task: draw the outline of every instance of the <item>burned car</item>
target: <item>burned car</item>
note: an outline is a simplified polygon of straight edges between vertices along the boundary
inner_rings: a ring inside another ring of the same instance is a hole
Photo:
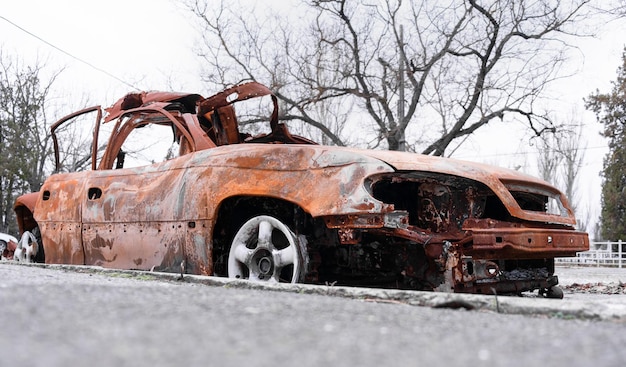
[[[235,86],[208,98],[195,94],[160,92],[129,93],[104,112],[100,107],[88,108],[65,117],[52,126],[57,171],[64,171],[57,131],[87,112],[97,115],[89,128],[92,138],[87,169],[53,174],[46,180],[40,191],[19,197],[15,205],[20,231],[34,233],[40,248],[36,260],[54,264],[81,264],[115,268],[210,275],[270,282],[295,282],[490,294],[516,294],[536,290],[549,297],[562,297],[554,270],[554,257],[572,256],[589,248],[588,234],[575,230],[576,219],[564,195],[548,183],[515,171],[451,159],[401,152],[367,150],[319,145],[303,137],[292,135],[278,117],[277,99],[266,86],[253,82]],[[151,135],[150,127],[166,131],[173,146],[160,152],[164,159],[128,168],[131,136],[141,141]],[[271,107],[266,120],[269,132],[254,134],[242,132],[236,105],[259,98],[269,99]],[[102,133],[107,125],[111,133]]]

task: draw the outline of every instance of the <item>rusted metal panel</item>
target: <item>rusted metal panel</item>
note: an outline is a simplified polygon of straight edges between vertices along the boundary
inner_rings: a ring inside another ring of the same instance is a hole
[[[42,186],[38,196],[38,200],[34,209],[35,217],[38,223],[46,222],[75,223],[80,224],[81,218],[81,207],[84,182],[84,174],[80,173],[70,173],[68,174],[60,174],[51,176]],[[72,206],[67,204],[72,202]]]
[[[568,230],[546,229],[514,228],[508,229],[479,229],[471,230],[472,246],[468,254],[495,259],[500,258],[515,258],[520,256],[531,257],[556,257],[569,256],[574,252],[586,251],[589,247],[588,237],[586,233]]]
[[[33,217],[33,213],[36,205],[39,198],[39,192],[34,192],[19,196],[16,200],[14,205],[14,209],[16,213],[16,217],[18,224],[19,231],[22,233],[27,230],[31,230],[38,225]]]
[[[187,222],[184,244],[185,264],[185,272],[204,275],[213,275],[212,244],[212,235],[213,221],[207,220],[195,220]]]
[[[85,263],[109,268],[128,269],[151,270],[177,272],[184,259],[183,245],[185,241],[185,228],[181,222],[143,222],[128,221],[124,222],[83,224],[83,233],[85,252]]]
[[[85,258],[80,223],[68,221],[58,220],[50,221],[46,220],[38,221],[45,253],[45,262],[51,264],[66,264],[85,265]]]
[[[190,186],[185,189],[196,190],[187,197],[197,197],[203,191],[207,192],[210,208],[209,218],[213,218],[220,202],[229,197],[239,195],[256,195],[280,198],[296,203],[313,216],[320,216],[343,213],[362,213],[391,211],[392,207],[375,200],[367,193],[363,184],[364,177],[371,174],[392,171],[390,167],[379,161],[351,153],[341,154],[320,146],[283,145],[278,149],[272,145],[249,144],[243,145],[224,146],[217,150],[202,151],[192,155],[188,163],[187,182],[207,182],[207,186]],[[186,211],[195,209],[187,206]],[[194,205],[190,200],[189,205]]]
[[[237,102],[246,100],[251,98],[260,97],[268,95],[273,95],[270,89],[263,85],[255,82],[250,82],[231,87],[212,96],[201,101],[200,106],[199,114],[204,115],[214,110],[233,104]]]
[[[179,221],[186,219],[186,215],[183,211],[184,202],[190,198],[185,197],[185,170],[174,164],[176,160],[143,167],[115,170],[107,174],[103,172],[88,172],[83,175],[84,186],[79,199],[82,204],[82,223],[106,223],[110,222],[123,223],[133,220],[139,222],[156,222]]]
[[[86,262],[105,267],[149,270],[176,271],[184,259],[184,246],[189,213],[184,213],[182,209],[187,197],[185,197],[184,170],[176,168],[174,160],[159,164],[131,169],[122,169],[107,173],[105,171],[84,173],[84,189],[81,199],[82,209],[83,236]]]
[[[83,190],[83,182],[80,178],[80,173],[71,173],[52,175],[43,185],[38,195],[38,200],[34,210],[34,217],[39,227],[46,256],[46,262],[55,263],[84,264],[84,255],[81,232],[81,194]]]
[[[105,109],[107,113],[104,122],[112,121],[118,118],[129,110],[135,109],[142,106],[147,106],[159,102],[167,102],[179,100],[191,105],[194,105],[203,98],[197,94],[171,92],[149,91],[151,92],[144,92],[130,93],[117,101],[110,107]]]

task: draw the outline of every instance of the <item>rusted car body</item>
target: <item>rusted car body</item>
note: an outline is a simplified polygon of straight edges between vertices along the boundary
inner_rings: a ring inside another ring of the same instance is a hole
[[[39,192],[20,197],[15,205],[20,231],[35,231],[44,250],[39,260],[47,263],[84,264],[123,269],[135,269],[223,276],[261,281],[279,281],[493,294],[515,294],[535,290],[552,297],[561,297],[554,272],[554,257],[571,256],[588,249],[588,234],[575,230],[576,219],[564,195],[546,182],[517,172],[480,164],[408,153],[323,146],[291,134],[279,120],[276,99],[268,88],[254,82],[239,85],[208,98],[193,94],[150,92],[129,94],[107,109],[104,119],[99,106],[76,112],[52,126],[58,169],[60,148],[54,130],[84,112],[96,112],[91,153],[91,170],[54,174],[47,179]],[[177,152],[165,161],[126,169],[124,142],[131,133],[150,125],[166,126],[177,145]],[[271,132],[253,135],[241,132],[235,104],[265,95],[274,107],[267,120]],[[100,126],[115,124],[105,145],[98,146]]]

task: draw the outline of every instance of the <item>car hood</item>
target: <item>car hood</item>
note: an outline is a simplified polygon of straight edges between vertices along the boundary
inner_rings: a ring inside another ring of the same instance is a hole
[[[222,161],[221,165],[262,169],[285,169],[285,161],[289,161],[289,168],[295,170],[306,170],[314,168],[355,164],[375,164],[375,162],[385,163],[386,168],[381,166],[373,171],[381,173],[390,170],[428,172],[451,175],[468,179],[483,183],[495,193],[513,216],[528,220],[572,225],[576,223],[573,212],[563,194],[549,183],[535,177],[512,170],[479,163],[405,152],[369,150],[353,148],[312,145],[241,144],[215,148],[200,154],[196,164],[202,164],[207,161],[205,155],[222,155],[229,158]],[[522,211],[506,185],[513,185],[533,188],[557,197],[568,212],[563,215],[554,215],[538,212]]]
[[[459,176],[468,178],[487,183],[494,180],[503,181],[513,181],[526,182],[541,186],[552,187],[549,183],[530,175],[513,170],[480,163],[413,153],[390,151],[364,150],[358,150],[359,153],[378,159],[392,166],[397,170],[405,171],[412,170],[418,170],[428,172],[434,172]]]

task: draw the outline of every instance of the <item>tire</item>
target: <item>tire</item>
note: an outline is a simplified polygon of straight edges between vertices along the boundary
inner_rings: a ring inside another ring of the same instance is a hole
[[[235,235],[230,247],[228,259],[228,277],[232,278],[263,282],[277,282],[297,283],[303,281],[307,266],[307,261],[303,256],[306,252],[306,241],[303,236],[297,237],[289,227],[278,219],[268,215],[260,215],[252,218],[243,224]]]
[[[564,298],[564,294],[563,289],[557,286],[552,286],[547,290],[546,295],[547,298],[556,299],[562,299]]]
[[[45,256],[44,247],[43,245],[41,233],[39,228],[38,226],[34,228],[33,227],[32,232],[36,239],[38,244],[38,251],[34,259],[34,262],[39,263],[45,263]]]

